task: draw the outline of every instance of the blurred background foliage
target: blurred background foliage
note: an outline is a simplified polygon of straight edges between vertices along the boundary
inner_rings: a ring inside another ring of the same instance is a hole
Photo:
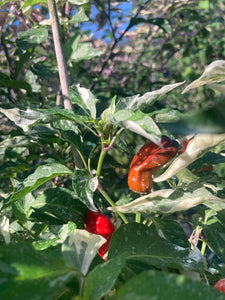
[[[224,42],[224,5],[222,0],[186,1],[165,0],[157,1],[99,1],[77,0],[63,1],[59,0],[57,4],[59,14],[61,34],[66,58],[70,71],[70,77],[71,83],[78,83],[92,90],[99,99],[108,99],[115,95],[124,96],[140,94],[157,89],[164,85],[185,80],[188,84],[200,75],[206,65],[210,64],[213,60],[224,59],[225,55]],[[3,1],[0,8],[0,27],[1,31],[0,58],[0,81],[1,101],[6,103],[15,102],[18,106],[33,104],[40,106],[60,104],[60,94],[54,48],[49,24],[47,3],[34,1]],[[175,106],[183,111],[199,108],[211,103],[217,95],[209,89],[202,87],[202,92],[192,91],[184,96],[175,94],[162,104]],[[25,34],[31,27],[35,33],[39,30],[39,39],[29,44]],[[23,80],[23,89],[21,89],[21,83],[17,80]],[[101,101],[101,107],[105,101]]]
[[[225,37],[224,16],[224,5],[222,0],[185,1],[166,0],[148,1],[72,0],[66,1],[58,0],[57,5],[61,34],[65,57],[68,65],[71,84],[75,83],[91,90],[98,99],[98,116],[108,105],[114,95],[124,97],[156,90],[167,84],[184,81],[188,84],[200,76],[207,65],[214,61],[225,57],[224,41]],[[30,107],[36,108],[63,107],[57,67],[47,5],[46,1],[27,0],[23,1],[11,1],[5,0],[0,3],[0,91],[1,107],[26,109]],[[73,166],[73,159],[69,145],[65,140],[46,127],[37,127],[33,130],[25,133],[16,127],[5,116],[1,115],[0,137],[1,177],[5,179],[0,184],[5,192],[9,192],[12,188],[9,177],[22,180],[43,161],[54,160]],[[153,104],[155,109],[172,108],[184,113],[209,107],[220,99],[217,93],[204,86],[182,95],[180,88],[158,103]],[[142,138],[126,132],[118,141],[117,148],[111,151],[105,166],[104,174],[106,183],[113,175],[111,164],[116,166],[115,158],[120,164],[116,170],[119,175],[114,181],[120,191],[126,184],[127,169],[137,146],[143,142]],[[86,133],[83,137],[86,141],[86,157],[92,157],[93,162],[100,150],[95,140]],[[58,180],[60,186],[70,186],[67,178]]]

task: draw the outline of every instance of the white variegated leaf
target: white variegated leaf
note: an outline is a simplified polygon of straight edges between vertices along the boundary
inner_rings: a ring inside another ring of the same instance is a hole
[[[204,154],[205,153],[218,144],[225,140],[225,134],[197,134],[189,143],[186,149],[180,156],[176,158],[165,172],[160,176],[154,179],[155,182],[160,182],[166,180],[170,178],[189,165]]]
[[[73,267],[79,270],[83,275],[87,274],[89,267],[99,248],[104,244],[106,240],[102,237],[98,235],[92,234],[86,231],[87,230],[76,229],[65,241],[62,246],[62,250],[63,256],[68,264]]]
[[[193,189],[185,190],[181,188],[176,190],[171,189],[167,189],[159,191],[157,191],[141,197],[127,204],[115,207],[110,207],[109,209],[118,211],[124,213],[133,213],[135,214],[140,212],[148,214],[155,213],[169,214],[180,211],[184,211],[196,206],[204,202],[205,201],[213,199],[214,197],[205,187],[200,186]]]
[[[223,60],[217,60],[208,65],[202,75],[196,80],[186,87],[182,93],[186,93],[187,92],[191,89],[199,87],[203,85],[212,83],[224,81],[225,79],[225,61]]]

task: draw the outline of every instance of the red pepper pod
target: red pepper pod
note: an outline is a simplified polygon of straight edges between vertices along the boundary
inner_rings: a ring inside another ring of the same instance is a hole
[[[163,148],[157,145],[152,142],[149,142],[142,147],[136,154],[133,159],[131,163],[130,170],[128,176],[128,185],[130,189],[138,193],[142,193],[149,192],[151,189],[153,184],[152,179],[152,174],[174,157],[178,151],[179,145],[176,141],[171,140],[168,136],[162,136],[161,141]]]
[[[99,211],[98,212],[90,211],[89,211],[87,215],[85,224],[86,228],[87,231],[91,233],[100,235],[106,239],[106,242],[99,248],[98,252],[101,257],[107,261],[106,254],[108,251],[111,238],[112,235],[115,230],[115,227],[110,218]]]

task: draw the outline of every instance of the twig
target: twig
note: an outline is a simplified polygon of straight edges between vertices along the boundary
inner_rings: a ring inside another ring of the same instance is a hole
[[[119,37],[115,39],[113,44],[104,62],[103,62],[101,70],[100,69],[98,77],[101,76],[101,75],[104,70],[110,59],[113,59],[113,52],[118,43],[122,40],[126,33],[129,31],[130,27],[130,22],[124,31],[123,31]],[[144,5],[141,5],[137,11],[134,17],[132,18],[136,18],[144,7]],[[91,89],[95,89],[94,88],[96,84],[96,83],[95,81],[92,85]],[[149,2],[148,0],[145,4],[148,2]]]
[[[60,83],[62,88],[62,93],[64,105],[64,108],[67,109],[73,110],[73,107],[69,97],[69,87],[68,72],[63,52],[62,47],[61,39],[60,37],[59,24],[58,20],[56,7],[55,0],[48,0],[48,4],[51,22],[52,31],[54,44],[55,48],[56,56],[59,72]]]

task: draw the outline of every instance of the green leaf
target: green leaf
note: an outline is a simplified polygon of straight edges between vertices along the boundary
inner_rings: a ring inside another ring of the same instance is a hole
[[[82,230],[76,229],[74,233],[70,235],[62,245],[62,253],[64,258],[68,265],[77,269],[85,276],[87,274],[89,267],[99,248],[104,244],[105,240],[104,238],[98,235],[88,233],[86,230]]]
[[[12,138],[4,139],[0,144],[0,148],[11,147],[9,148],[20,147],[26,147],[29,143],[30,142],[28,137],[24,136],[17,135],[19,136],[10,137]]]
[[[146,19],[139,17],[134,17],[136,18],[131,18],[128,28],[129,29],[141,23],[147,23],[159,26],[161,28],[165,31],[166,31],[162,25],[163,25],[165,20],[163,19],[165,18],[159,18],[161,17]]]
[[[133,299],[146,300],[155,299],[166,300],[170,299],[177,300],[188,300],[192,299],[199,300],[212,300],[210,299],[220,300],[224,299],[224,295],[211,287],[207,286],[199,281],[193,280],[182,275],[170,274],[157,271],[148,270],[137,275],[127,282],[121,287],[118,290],[110,299],[113,300],[129,300]]]
[[[158,111],[153,111],[155,112],[151,113],[151,116],[154,116],[156,122],[159,123],[167,123],[176,122],[180,120],[184,117],[184,114],[176,110],[172,110],[169,108],[164,108],[166,109],[161,109]]]
[[[154,224],[156,227],[158,234],[167,240],[176,245],[180,246],[184,248],[188,248],[190,245],[186,234],[183,229],[179,223],[173,220],[169,219],[155,218],[154,220]]]
[[[173,84],[169,85],[166,85],[160,89],[150,92],[148,92],[141,96],[139,95],[140,94],[129,97],[120,99],[120,101],[117,105],[117,110],[121,109],[125,109],[132,110],[134,111],[138,109],[142,110],[153,105],[161,97],[177,87],[178,87],[183,84],[184,84],[184,82],[180,82],[178,83]]]
[[[61,226],[59,225],[49,225],[47,229],[43,227],[45,230],[42,229],[42,231],[36,239],[36,240],[32,242],[33,247],[37,250],[43,250],[48,248],[52,246],[56,246],[63,243],[69,235],[70,235],[74,232],[77,227],[75,223],[69,221],[68,224],[65,224]],[[39,224],[36,221],[35,225]],[[44,226],[46,225],[41,225]]]
[[[58,188],[53,188],[45,190],[42,194],[37,197],[36,201],[32,205],[33,211],[29,219],[47,223],[48,224],[64,224],[72,221],[78,225],[79,224],[84,225],[85,221],[88,210],[86,206],[81,202],[73,192],[67,189],[60,187],[56,187]]]
[[[43,26],[35,28],[32,28],[22,32],[18,32],[18,36],[16,40],[16,42],[18,49],[21,53],[31,48],[33,48],[39,45],[47,39],[48,35],[48,31],[47,27]]]
[[[26,161],[21,161],[23,160],[15,162],[11,161],[8,161],[4,163],[2,163],[0,171],[1,175],[1,176],[5,176],[7,177],[12,176],[13,178],[13,174],[16,173],[28,170],[31,168],[30,164],[26,163]]]
[[[21,110],[17,108],[10,109],[6,109],[0,108],[0,112],[4,114],[12,121],[18,126],[22,128],[24,131],[28,131],[32,126],[36,125],[49,123],[58,121],[59,120],[68,120],[76,122],[82,125],[90,120],[89,118],[84,116],[80,116],[76,114],[71,110],[63,109],[40,109],[34,110],[28,109],[25,111]]]
[[[34,197],[31,192],[24,197],[13,203],[13,213],[18,221],[22,224],[26,224],[27,225],[26,223],[31,212],[30,208],[35,201],[35,197]]]
[[[200,77],[185,88],[183,92],[184,93],[188,92],[191,89],[199,87],[203,85],[212,83],[224,81],[225,79],[225,61],[223,60],[217,60],[208,65],[203,73]]]
[[[76,170],[73,175],[72,178],[72,182],[74,190],[76,194],[79,198],[89,209],[97,211],[97,209],[94,203],[93,198],[93,194],[96,189],[98,184],[98,180],[97,177],[92,177],[89,172],[89,171],[85,169],[80,169],[82,170]]]
[[[54,65],[44,62],[39,62],[35,64],[34,64],[32,68],[32,72],[37,75],[41,78],[47,80],[52,78],[58,75],[58,67]]]
[[[124,213],[136,213],[141,212],[148,213],[155,213],[170,214],[179,211],[184,211],[196,206],[202,203],[207,200],[214,199],[214,195],[210,193],[207,189],[198,184],[193,183],[185,188],[179,187],[175,190],[171,189],[166,189],[153,192],[145,196],[143,196],[127,204],[121,206],[111,207],[108,209],[114,210],[114,209]]]
[[[80,84],[78,84],[70,87],[70,98],[73,104],[75,104],[82,108],[84,111],[94,119],[96,118],[96,104],[97,100],[90,90],[85,88],[80,87]]]
[[[72,174],[71,170],[64,166],[64,165],[57,163],[50,163],[52,164],[48,164],[40,166],[36,169],[34,173],[30,175],[21,183],[17,186],[16,187],[14,193],[9,197],[9,201],[5,204],[7,204],[11,203],[23,197],[27,194],[35,189],[47,181],[59,175],[67,175]]]
[[[85,11],[86,10],[82,7],[80,7],[75,15],[70,19],[69,23],[74,23],[72,24],[77,23],[85,22],[89,21],[89,19],[86,14]]]
[[[33,140],[37,143],[41,143],[42,141],[49,144],[54,142],[60,144],[64,143],[56,136],[56,135],[55,131],[54,131],[48,127],[43,125],[39,125],[32,128],[27,134],[28,135],[29,135],[31,140],[33,141]]]
[[[48,249],[48,252],[35,251],[31,245],[27,243],[18,243],[16,244],[10,244],[7,246],[1,246],[1,254],[0,258],[1,262],[0,283],[0,299],[7,299],[17,300],[26,299],[34,299],[39,300],[44,299],[49,300],[53,299],[56,294],[64,288],[65,289],[68,282],[76,276],[77,271],[67,267],[61,255],[52,249]]]
[[[225,241],[225,227],[224,223],[217,222],[209,225],[205,225],[203,228],[204,232],[204,235],[207,240],[207,243],[216,255],[225,263],[225,247],[224,249]],[[225,218],[223,218],[223,221],[225,221]]]
[[[130,110],[126,109],[128,110],[120,110],[115,113],[116,114],[110,115],[109,116],[109,120],[111,123],[124,128],[131,131],[143,136],[156,144],[161,145],[160,142],[161,133],[158,127],[154,121],[149,115],[145,114],[139,110],[134,112],[135,111]]]
[[[78,127],[72,121],[68,120],[58,120],[60,121],[53,122],[52,127],[56,129],[58,129],[57,130],[62,138],[63,139],[67,141],[73,145],[80,151],[81,151],[82,147],[82,141],[80,132]]]
[[[96,266],[87,276],[85,280],[84,287],[84,300],[96,300],[100,299],[108,292],[112,289],[116,281],[116,280],[125,264],[126,259],[128,254],[124,253],[122,255],[118,255],[118,256],[102,264]]]
[[[37,112],[39,112],[40,115],[38,119],[37,120],[37,124],[40,124],[54,122],[60,120],[68,120],[76,122],[83,125],[85,122],[89,122],[91,121],[88,117],[75,114],[72,110],[64,109],[56,109],[50,108],[52,109],[38,109]]]
[[[31,88],[30,84],[29,84],[26,82],[22,80],[15,80],[9,79],[11,80],[4,79],[0,79],[0,87],[3,88],[11,88],[15,90],[25,89],[27,91],[31,93],[32,92],[32,88]]]
[[[225,134],[197,134],[189,143],[185,151],[175,159],[166,171],[160,176],[154,179],[155,182],[160,182],[166,180],[185,168],[212,148],[214,147],[218,144],[225,140]]]
[[[79,35],[77,36],[76,36],[67,40],[64,46],[64,52],[66,59],[66,60],[70,60],[74,62],[78,62],[84,60],[88,60],[93,58],[97,56],[99,56],[103,54],[103,52],[99,51],[92,47],[90,43],[84,42],[80,42],[80,40],[81,36]]]
[[[128,252],[130,254],[128,258],[129,262],[135,261],[139,261],[151,266],[158,268],[163,268],[167,267],[182,270],[195,271],[204,272],[204,259],[200,251],[196,247],[193,251],[189,246],[185,248],[178,245],[173,244],[169,241],[162,238],[157,234],[153,227],[149,227],[142,224],[134,223],[129,223],[129,224],[120,226],[114,233],[111,240],[110,245],[108,258],[110,259],[116,257],[119,253]]]
[[[5,115],[18,126],[22,128],[24,131],[28,131],[30,125],[34,124],[36,121],[38,119],[44,116],[44,114],[42,114],[37,111],[32,110],[28,109],[25,111],[23,111],[17,108],[10,109],[6,109],[0,108],[0,112],[4,114]]]
[[[46,240],[37,240],[32,243],[33,246],[35,250],[39,251],[47,249],[50,247],[53,247],[58,245],[60,241],[59,242],[59,237],[54,237],[56,238],[50,238]]]
[[[22,5],[22,9],[23,9],[29,6],[33,6],[41,3],[47,4],[47,0],[39,0],[41,1],[37,0],[25,0],[24,4]]]

